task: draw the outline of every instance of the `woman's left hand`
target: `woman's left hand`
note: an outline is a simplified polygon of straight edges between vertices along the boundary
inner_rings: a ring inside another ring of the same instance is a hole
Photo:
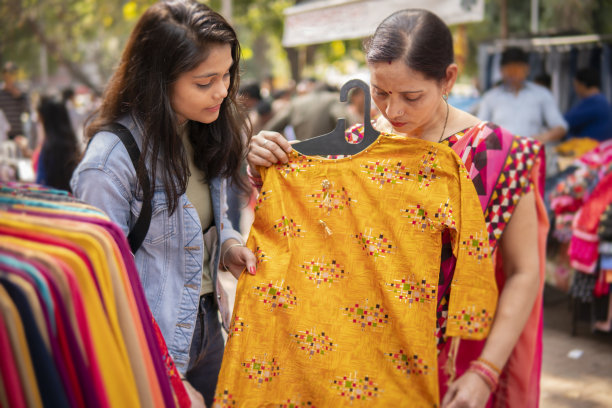
[[[245,246],[237,245],[230,243],[225,243],[222,254],[223,258],[222,263],[232,274],[237,280],[240,276],[242,272],[245,268],[250,275],[255,275],[256,269],[256,258],[252,251]]]
[[[441,404],[442,408],[481,408],[485,407],[490,395],[490,388],[482,378],[480,378],[478,374],[468,371],[450,385],[448,390]]]

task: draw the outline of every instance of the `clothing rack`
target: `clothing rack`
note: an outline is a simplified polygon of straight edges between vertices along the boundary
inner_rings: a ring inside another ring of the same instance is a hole
[[[99,210],[77,200],[65,191],[48,189],[38,185],[0,182],[0,349],[3,357],[0,362],[0,407],[41,406],[74,407],[117,407],[121,406],[186,407],[191,404],[147,304],[127,241],[122,231]]]

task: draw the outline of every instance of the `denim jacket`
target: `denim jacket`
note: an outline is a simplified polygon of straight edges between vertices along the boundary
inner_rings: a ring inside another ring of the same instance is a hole
[[[168,207],[168,201],[162,186],[161,172],[158,166],[156,188],[153,194],[151,224],[142,245],[135,255],[136,264],[149,306],[159,326],[171,355],[179,371],[185,374],[188,364],[190,346],[198,310],[200,292],[204,243],[202,229],[197,212],[184,193],[176,210],[171,216]],[[136,191],[137,179],[135,170],[127,151],[117,136],[109,132],[100,132],[93,138],[82,160],[74,172],[70,184],[75,196],[105,211],[112,221],[119,225],[127,236],[137,220],[142,204],[142,190]],[[235,231],[226,216],[224,180],[215,177],[209,184],[216,228],[218,233],[216,248],[209,248],[215,266],[211,270],[217,302],[222,316],[226,315],[226,299],[217,277],[221,244],[232,237],[242,243],[242,237]],[[129,129],[141,150],[142,132],[130,114],[117,121]],[[152,168],[149,161],[147,168]]]

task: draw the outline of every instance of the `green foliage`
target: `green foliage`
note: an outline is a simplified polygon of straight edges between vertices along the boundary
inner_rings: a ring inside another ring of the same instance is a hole
[[[108,78],[119,57],[129,33],[138,18],[155,0],[0,0],[0,26],[2,30],[0,41],[0,61],[13,60],[19,64],[28,76],[39,76],[41,44],[47,44],[50,75],[60,65],[68,66],[73,74],[87,65],[96,67],[102,82]],[[281,45],[285,9],[295,4],[295,0],[232,0],[233,21],[243,48],[244,72],[246,77],[261,79],[270,72],[279,78],[288,76],[287,54]],[[545,34],[560,33],[612,33],[612,0],[540,0],[540,32]],[[478,43],[500,37],[500,0],[485,0],[485,21],[467,25],[470,53],[466,71],[471,74],[476,69],[474,59]],[[329,65],[342,72],[348,60],[363,64],[362,40],[350,40],[318,45],[314,62],[322,66]],[[530,32],[530,0],[518,1],[507,0],[508,31],[511,37],[527,37]],[[221,13],[223,0],[201,0]],[[81,73],[86,81],[89,74]]]
[[[51,74],[59,64],[69,65],[73,71],[78,70],[86,63],[95,64],[102,78],[106,78],[116,63],[124,43],[137,17],[154,1],[150,0],[133,0],[128,2],[120,0],[8,0],[0,3],[0,24],[3,28],[3,37],[0,43],[0,57],[4,60],[15,60],[30,77],[39,74],[39,66],[41,45],[46,43]],[[103,85],[92,83],[88,85]]]

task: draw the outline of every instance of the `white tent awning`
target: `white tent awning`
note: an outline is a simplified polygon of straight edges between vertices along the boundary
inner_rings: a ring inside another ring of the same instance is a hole
[[[361,38],[372,35],[382,20],[394,12],[406,8],[424,8],[433,12],[439,16],[448,24],[455,24],[482,21],[484,17],[484,0],[430,0],[426,2],[421,0],[321,0],[293,6],[285,10],[285,24],[282,44],[287,47],[321,43],[338,40]]]

